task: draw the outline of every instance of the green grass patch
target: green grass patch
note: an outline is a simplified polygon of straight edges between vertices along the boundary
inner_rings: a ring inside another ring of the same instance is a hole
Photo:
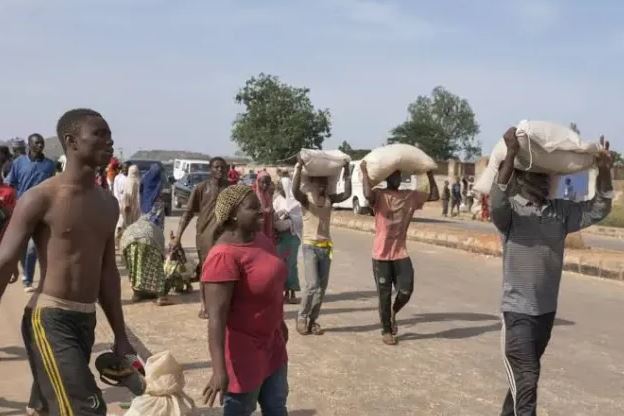
[[[624,227],[624,205],[617,204],[613,206],[611,212],[600,224],[604,226],[619,227]]]

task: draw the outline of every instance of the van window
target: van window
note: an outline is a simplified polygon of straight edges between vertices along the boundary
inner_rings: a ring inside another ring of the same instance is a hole
[[[194,163],[190,165],[190,173],[203,172],[209,172],[209,166],[208,164],[198,163]]]
[[[177,160],[175,162],[175,169],[179,169],[181,165],[181,161]]]

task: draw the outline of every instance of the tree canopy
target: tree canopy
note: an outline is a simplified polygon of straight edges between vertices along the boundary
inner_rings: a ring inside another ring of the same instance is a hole
[[[448,91],[442,86],[435,87],[430,96],[418,96],[416,100],[408,106],[408,120],[393,129],[387,143],[404,143],[416,145],[433,158],[439,160],[462,157],[466,159],[472,159],[481,155],[481,146],[476,137],[480,130],[473,111],[467,100],[457,96]]]
[[[273,163],[291,158],[302,148],[322,149],[323,141],[331,136],[331,125],[329,109],[315,109],[310,101],[308,88],[297,88],[281,82],[278,77],[261,73],[257,76],[247,80],[244,87],[240,89],[235,98],[237,103],[245,106],[245,111],[237,115],[232,127],[232,138],[243,152],[255,161],[265,163]]]
[[[352,160],[359,160],[361,159],[372,150],[368,149],[353,149],[351,145],[350,145],[345,139],[340,146],[337,148],[341,151],[345,153],[350,156]]]

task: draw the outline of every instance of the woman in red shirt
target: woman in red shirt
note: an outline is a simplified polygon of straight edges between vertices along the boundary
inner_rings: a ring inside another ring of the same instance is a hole
[[[224,406],[224,416],[247,416],[252,414],[259,402],[264,416],[278,416],[287,415],[286,404],[288,393],[286,344],[289,334],[283,319],[283,290],[287,273],[286,265],[276,252],[273,243],[260,231],[262,216],[260,201],[249,186],[235,185],[227,188],[219,194],[214,211],[220,234],[215,245],[209,253],[203,266],[202,280],[205,284],[205,303],[208,307],[209,321],[209,347],[212,360],[213,374],[203,393],[205,402],[212,406],[217,395]]]

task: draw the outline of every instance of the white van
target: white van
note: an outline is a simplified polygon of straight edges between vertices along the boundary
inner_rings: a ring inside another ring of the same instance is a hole
[[[210,171],[209,161],[203,160],[179,159],[175,159],[174,164],[173,175],[175,180],[179,180],[187,174],[193,173],[206,172]]]
[[[372,214],[372,210],[370,207],[368,202],[364,196],[363,192],[362,173],[360,167],[361,160],[351,161],[350,165],[352,188],[352,197],[340,203],[333,204],[334,208],[350,209],[357,214]],[[412,175],[403,179],[399,189],[416,189],[416,176]],[[343,174],[338,180],[336,192],[338,194],[342,193],[344,190],[345,183]],[[385,181],[376,186],[376,188],[385,188],[386,184]]]

